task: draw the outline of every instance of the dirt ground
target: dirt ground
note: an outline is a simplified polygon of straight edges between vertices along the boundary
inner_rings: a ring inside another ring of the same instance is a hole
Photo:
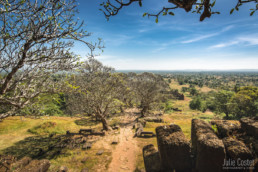
[[[95,146],[99,148],[97,149],[102,149],[111,150],[112,152],[112,160],[107,169],[105,169],[104,165],[102,168],[101,165],[97,171],[120,172],[130,171],[131,172],[135,171],[136,167],[137,156],[141,150],[138,146],[137,143],[137,139],[133,138],[134,134],[132,128],[134,121],[136,117],[135,112],[138,112],[134,109],[130,109],[125,112],[126,115],[121,117],[119,123],[120,127],[120,131],[104,136],[104,138],[95,143]],[[117,141],[119,143],[111,145],[113,144],[111,144],[113,141]]]

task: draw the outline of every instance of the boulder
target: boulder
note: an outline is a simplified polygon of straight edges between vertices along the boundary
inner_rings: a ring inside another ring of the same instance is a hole
[[[154,145],[150,144],[151,145],[144,146],[143,149],[143,156],[145,168],[146,172],[160,172],[161,170],[161,164],[159,154],[160,153],[156,150],[158,149],[155,149]]]
[[[156,128],[156,129],[158,148],[160,155],[163,170],[174,171],[172,170],[180,171],[184,171],[186,172],[191,171],[191,166],[190,147],[190,143],[186,138],[181,129],[178,125],[172,124],[173,125],[164,126],[160,126]]]
[[[225,156],[225,148],[222,141],[216,135],[211,127],[211,125],[202,120],[197,119],[193,119],[192,122],[192,140],[193,150],[195,154],[196,166],[197,171],[200,172],[219,172],[223,170],[222,167],[224,162]]]
[[[258,138],[258,119],[256,118],[242,118],[240,121],[242,130],[246,132],[247,134],[256,138],[257,140]]]
[[[104,150],[100,150],[95,154],[98,155],[102,155],[104,152]]]
[[[90,158],[86,157],[82,159],[81,162],[82,163],[84,163]]]
[[[252,152],[248,149],[244,143],[240,141],[230,137],[227,137],[223,139],[223,142],[225,146],[227,157],[227,159],[232,159],[236,161],[240,158],[242,160],[251,160],[253,159]]]
[[[238,132],[241,128],[240,124],[238,123],[233,123],[229,121],[223,120],[217,120],[215,121],[211,121],[212,126],[213,125],[216,125],[217,127],[218,132],[218,136],[221,138],[227,137],[232,135],[236,132]]]
[[[146,117],[143,119],[147,122],[151,122],[162,123],[163,121],[164,120],[160,117]]]
[[[83,172],[88,172],[90,171],[86,168],[84,168],[80,171]]]
[[[58,171],[59,172],[68,172],[68,168],[65,166],[61,166]]]
[[[46,159],[42,159],[44,160],[33,160],[26,166],[19,171],[20,172],[47,172],[50,166],[50,161]]]
[[[0,172],[4,171],[2,172],[8,171],[10,170],[12,163],[13,163],[17,160],[16,159],[14,156],[8,155],[0,155]]]
[[[11,168],[15,170],[20,169],[21,169],[26,166],[30,163],[32,159],[29,157],[23,157],[23,158],[16,162],[11,165]]]

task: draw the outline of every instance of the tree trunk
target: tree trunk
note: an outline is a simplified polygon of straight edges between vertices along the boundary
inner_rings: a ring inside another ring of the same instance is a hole
[[[109,126],[106,119],[107,118],[101,117],[102,127],[103,125],[103,130],[108,131],[109,130]]]
[[[120,109],[121,113],[125,113],[124,112],[123,106],[120,106]]]
[[[224,113],[226,114],[226,119],[229,119],[229,113],[228,112]]]
[[[145,113],[147,112],[147,106],[143,106],[143,107],[141,111],[141,116],[142,118],[145,117]]]

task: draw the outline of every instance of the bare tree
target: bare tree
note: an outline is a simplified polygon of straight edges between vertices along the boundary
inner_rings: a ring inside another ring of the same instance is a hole
[[[171,6],[164,6],[158,13],[154,14],[148,13],[144,13],[143,16],[149,16],[156,17],[156,24],[158,21],[158,19],[160,15],[172,15],[173,17],[174,13],[173,10],[180,8],[184,9],[187,12],[197,13],[201,15],[200,17],[200,21],[203,21],[207,16],[208,18],[213,14],[220,14],[220,12],[214,11],[212,11],[212,6],[213,8],[217,0],[168,0],[169,3],[171,3]],[[118,13],[123,7],[131,5],[133,3],[139,3],[139,6],[143,6],[142,5],[143,0],[105,0],[104,2],[100,4],[104,8],[100,9],[104,14],[107,19],[109,19],[109,17],[117,15]],[[238,11],[241,5],[253,2],[254,6],[254,8],[250,9],[251,11],[250,13],[251,17],[254,13],[254,12],[258,10],[258,0],[236,0],[236,2],[235,6],[231,9],[230,14],[233,13],[234,10]]]
[[[52,91],[56,89],[56,83],[50,78],[51,74],[64,70],[72,69],[76,64],[79,57],[69,51],[75,41],[80,41],[93,50],[94,46],[82,39],[91,35],[82,29],[83,23],[75,18],[77,4],[75,0],[2,0],[0,3],[0,107],[0,119],[13,115],[20,109],[29,104],[30,100],[42,93]]]
[[[70,93],[67,100],[68,108],[71,113],[77,113],[81,114],[94,115],[101,120],[103,126],[103,130],[109,130],[108,122],[107,121],[107,117],[110,113],[110,112],[116,108],[120,108],[122,103],[122,99],[125,88],[122,75],[118,73],[113,73],[114,69],[103,65],[98,61],[92,57],[90,57],[89,60],[84,63],[77,74],[73,74],[70,78],[68,86],[73,88],[74,91]]]

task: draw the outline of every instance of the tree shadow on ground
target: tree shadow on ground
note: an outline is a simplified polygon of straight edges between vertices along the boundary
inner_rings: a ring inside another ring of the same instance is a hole
[[[6,155],[12,155],[20,159],[26,156],[31,158],[34,159],[53,159],[57,158],[60,154],[65,154],[65,153],[67,149],[66,148],[67,142],[68,144],[70,139],[71,141],[71,137],[66,135],[57,135],[59,136],[51,137],[46,137],[38,136],[28,137],[23,140],[20,141],[15,143],[14,145],[3,150],[1,152]]]

